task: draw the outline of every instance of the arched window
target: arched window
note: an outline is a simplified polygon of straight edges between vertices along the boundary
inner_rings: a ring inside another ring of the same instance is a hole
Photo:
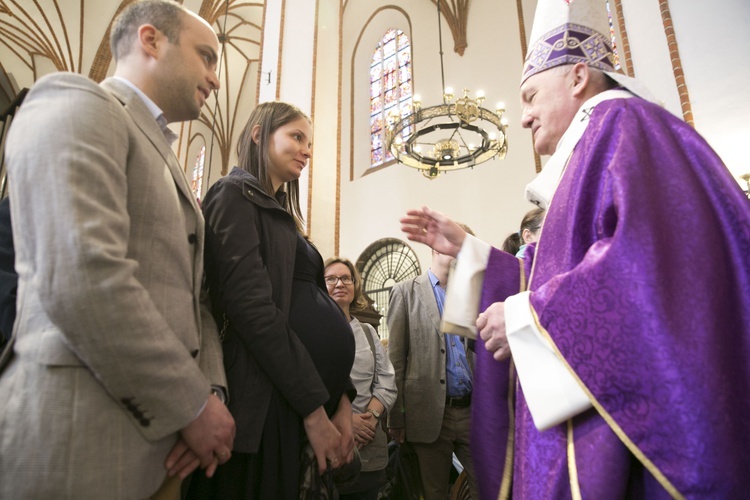
[[[368,246],[358,259],[356,265],[362,276],[363,286],[363,292],[370,301],[374,310],[378,312],[381,318],[378,330],[379,337],[384,340],[389,338],[389,334],[386,321],[391,290],[396,283],[419,276],[421,271],[418,259],[413,250],[403,241],[393,238],[386,238],[377,241]]]
[[[191,188],[193,193],[196,198],[200,200],[202,193],[202,184],[204,171],[205,155],[205,146],[202,146],[196,160],[192,177]]]
[[[371,167],[379,166],[389,161],[393,160],[393,156],[385,149],[385,130],[388,125],[412,113],[412,79],[410,42],[406,34],[399,30],[389,29],[374,51],[370,69],[370,95],[371,105],[370,109],[371,137]],[[411,129],[404,129],[403,136],[408,137],[411,133]]]

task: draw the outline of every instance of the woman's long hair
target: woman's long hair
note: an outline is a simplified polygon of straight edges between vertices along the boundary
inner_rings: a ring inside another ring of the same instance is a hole
[[[247,171],[256,177],[264,191],[271,196],[278,199],[274,191],[269,170],[271,162],[268,152],[268,145],[271,137],[278,128],[300,118],[304,118],[312,125],[310,118],[296,106],[285,102],[274,101],[259,104],[252,112],[238,142],[237,150],[239,167]],[[286,182],[282,189],[287,193],[282,207],[294,218],[298,231],[303,232],[304,220],[299,202],[299,179]],[[258,142],[254,141],[252,135],[255,125],[259,126]]]

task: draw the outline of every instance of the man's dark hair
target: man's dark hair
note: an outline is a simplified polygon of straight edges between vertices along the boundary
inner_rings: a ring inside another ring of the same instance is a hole
[[[110,48],[115,61],[120,60],[130,52],[139,27],[145,24],[151,24],[166,36],[170,43],[175,44],[179,43],[179,36],[182,25],[182,17],[186,10],[183,6],[171,0],[143,0],[131,4],[122,11],[113,24],[110,36]]]

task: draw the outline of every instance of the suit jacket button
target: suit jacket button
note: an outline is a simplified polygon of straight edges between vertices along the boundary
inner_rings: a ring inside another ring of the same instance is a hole
[[[190,244],[194,244],[196,243],[198,239],[196,234],[195,233],[191,233],[188,237],[188,241]]]
[[[441,349],[441,353],[445,353],[446,352],[445,349]]]
[[[141,418],[139,421],[140,424],[144,427],[148,427],[150,424],[150,420],[145,418]]]
[[[440,382],[441,384],[445,384],[445,380],[442,380],[441,378]]]
[[[191,355],[193,358],[197,358],[198,354],[199,354],[199,350],[198,349],[194,349],[196,350],[191,351]]]

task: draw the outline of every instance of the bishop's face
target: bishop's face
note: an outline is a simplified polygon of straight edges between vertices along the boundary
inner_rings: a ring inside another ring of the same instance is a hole
[[[523,83],[520,89],[522,112],[522,127],[531,129],[534,147],[539,155],[549,155],[554,153],[560,139],[572,121],[579,107],[580,103],[575,99],[574,92],[575,83],[574,74],[571,70],[572,66],[560,66],[532,75]]]

